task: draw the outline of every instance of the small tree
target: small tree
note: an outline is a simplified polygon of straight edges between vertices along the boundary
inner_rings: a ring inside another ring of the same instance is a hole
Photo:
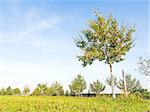
[[[0,95],[6,95],[6,89],[5,88],[1,88],[0,93]]]
[[[32,95],[36,96],[40,96],[41,95],[41,91],[40,88],[35,88],[32,94]]]
[[[94,93],[98,94],[103,91],[104,91],[104,90],[106,86],[102,84],[99,80],[97,80],[91,84],[90,85],[90,91],[92,91]]]
[[[106,79],[106,83],[111,87],[112,83],[111,77],[109,77]],[[114,77],[114,85],[116,88],[117,84],[117,79],[118,78]]]
[[[26,86],[25,88],[24,86],[23,95],[28,95],[30,92],[30,88]]]
[[[139,90],[140,91],[135,92],[143,97],[143,98],[148,99],[150,100],[150,91],[147,90],[149,89],[145,89],[143,88]]]
[[[13,95],[21,95],[21,90],[18,88],[14,88],[13,91]]]
[[[60,96],[64,94],[64,90],[62,85],[58,82],[57,81],[53,83],[50,88],[51,88],[52,92],[52,95],[55,96]]]
[[[76,76],[74,80],[73,80],[69,86],[70,90],[72,94],[77,94],[81,95],[81,93],[82,93],[84,89],[86,89],[87,84],[86,83],[85,78],[84,80],[83,76],[81,76],[80,74]]]
[[[127,91],[130,93],[134,93],[138,91],[142,88],[140,82],[134,78],[131,77],[131,75],[125,75],[126,85]],[[124,83],[123,79],[120,79],[117,86],[120,90],[124,91]]]
[[[8,86],[6,89],[6,95],[13,95],[13,88],[12,90],[11,86]]]
[[[44,91],[44,95],[48,96],[52,95],[52,91],[51,87],[47,87]]]
[[[94,20],[89,21],[89,28],[83,30],[79,36],[81,37],[74,40],[78,48],[79,47],[81,49],[82,53],[79,57],[78,55],[78,60],[83,62],[83,66],[90,65],[92,64],[94,60],[104,61],[104,63],[108,64],[110,69],[111,78],[112,86],[111,84],[112,90],[113,98],[115,98],[114,83],[114,78],[112,70],[112,64],[116,63],[114,62],[119,62],[125,59],[122,57],[132,48],[133,44],[132,33],[135,31],[133,27],[130,27],[128,28],[123,25],[119,26],[117,20],[110,14],[108,18],[105,17],[100,14],[101,13],[96,12],[96,19]]]
[[[138,63],[139,69],[139,71],[146,76],[150,76],[150,58],[148,59],[143,59],[141,56]]]
[[[45,91],[47,88],[47,84],[41,84],[39,83],[33,92],[33,95],[39,95],[44,96],[45,95]]]

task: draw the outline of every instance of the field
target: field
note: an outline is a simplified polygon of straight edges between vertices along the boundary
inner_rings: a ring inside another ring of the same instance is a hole
[[[113,100],[110,98],[103,97],[99,98],[89,98],[71,97],[52,97],[32,96],[0,96],[0,112],[145,112],[148,110],[150,110],[150,101],[146,100],[138,99],[134,98],[124,99],[119,99]]]

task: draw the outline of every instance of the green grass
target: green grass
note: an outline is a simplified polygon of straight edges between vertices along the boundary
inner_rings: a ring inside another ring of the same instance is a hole
[[[96,98],[88,98],[70,97],[53,97],[27,96],[26,97],[20,96],[0,96],[0,112],[146,112],[146,110],[150,110],[150,101],[146,100],[139,99],[137,98],[119,99],[112,100],[111,98],[102,97]]]

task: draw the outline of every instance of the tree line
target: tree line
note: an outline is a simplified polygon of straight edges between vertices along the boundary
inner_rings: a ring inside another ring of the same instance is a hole
[[[65,91],[62,85],[58,82],[57,81],[53,83],[49,86],[45,83],[39,83],[33,91],[31,91],[29,87],[25,86],[22,92],[19,88],[11,88],[11,86],[10,86],[6,88],[1,88],[0,91],[0,95],[14,95],[33,96],[63,96],[61,95],[70,96],[82,96],[83,91],[87,88],[87,83],[82,75],[78,74],[71,82],[69,85],[69,90],[67,90]],[[135,78],[133,78],[130,74],[126,74],[125,76],[126,84],[128,95],[133,94],[135,94],[140,96],[144,98],[149,98],[150,100],[150,92],[146,89],[145,89],[141,86],[140,81]],[[100,80],[97,80],[89,84],[89,88],[88,93],[93,93],[97,95],[99,95],[106,89],[106,85],[100,82]],[[115,78],[114,84],[116,89],[117,88],[120,89],[122,92],[123,93],[125,94],[124,87],[124,80],[122,79],[117,80],[117,78]],[[107,85],[111,86],[111,78],[107,78],[105,82],[106,82]],[[103,94],[105,94],[104,92]]]

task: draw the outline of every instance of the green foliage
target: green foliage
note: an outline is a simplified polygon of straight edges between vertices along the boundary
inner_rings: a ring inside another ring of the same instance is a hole
[[[82,93],[85,88],[86,90],[86,87],[87,85],[85,80],[84,77],[79,74],[79,75],[76,76],[74,80],[73,80],[69,86],[71,93],[72,94],[81,94]]]
[[[148,99],[150,100],[150,91],[147,90],[149,89],[143,89],[143,88],[138,92],[140,92],[143,98]]]
[[[30,88],[26,86],[25,88],[24,86],[23,95],[29,95],[30,92]]]
[[[139,71],[146,76],[150,76],[150,58],[148,59],[143,59],[141,56],[138,63],[139,69]]]
[[[44,95],[47,96],[51,96],[52,95],[52,91],[51,87],[46,87],[44,91]]]
[[[115,62],[119,62],[125,59],[122,57],[132,48],[133,44],[133,42],[132,35],[135,30],[134,27],[128,27],[128,28],[123,25],[119,26],[117,20],[110,14],[108,18],[105,17],[100,14],[101,13],[96,12],[96,19],[94,20],[90,20],[88,26],[90,27],[82,31],[78,38],[75,39],[75,42],[78,48],[79,47],[81,49],[82,53],[79,57],[78,55],[79,61],[83,61],[83,66],[85,66],[88,64],[93,64],[91,63],[95,60],[103,61],[108,64],[112,64]]]
[[[126,84],[127,90],[129,93],[134,93],[141,89],[142,88],[140,82],[134,78],[131,77],[131,75],[125,75]],[[120,90],[124,90],[123,80],[121,79],[120,79],[117,86]]]
[[[41,95],[41,91],[40,88],[36,87],[38,88],[35,88],[32,94],[32,95],[37,96]]]
[[[51,85],[52,95],[55,96],[60,96],[64,94],[63,86],[58,82],[57,81],[55,82]]]
[[[13,90],[10,86],[6,88],[5,92],[6,94],[4,95],[13,95]]]
[[[14,90],[13,88],[13,94],[16,95],[21,95],[21,90],[19,88],[15,88]]]
[[[110,86],[112,85],[112,82],[111,77],[109,77],[106,79],[106,83]],[[117,86],[117,78],[115,76],[114,81],[114,85]]]
[[[150,101],[150,91],[149,91],[146,89],[142,88],[134,92],[134,96],[135,95],[142,98],[147,99],[149,99]]]
[[[33,95],[39,95],[44,96],[45,95],[45,91],[47,88],[47,84],[41,84],[39,83],[33,92]]]
[[[106,86],[102,84],[99,80],[97,80],[91,84],[90,85],[90,91],[92,91],[94,93],[98,94],[103,91],[104,91],[104,90]]]
[[[66,90],[65,95],[66,96],[70,96],[70,94],[68,90]]]
[[[58,82],[57,81],[53,83],[50,87],[48,86],[46,85],[48,84],[38,84],[34,91],[33,91],[32,95],[37,96],[51,96],[49,95],[55,96],[59,96],[64,94],[63,86]]]
[[[2,88],[0,91],[0,95],[6,95],[6,91],[5,88]]]
[[[135,97],[124,99],[119,99],[113,100],[110,98],[103,98],[105,97],[99,98],[87,98],[69,97],[58,97],[36,96],[1,96],[0,99],[0,111],[3,112],[145,112],[149,110],[150,108],[150,101],[146,100],[138,99],[140,98]]]
[[[4,88],[0,89],[0,95],[21,95],[21,90],[18,88],[13,88],[15,89],[11,88],[11,86],[6,87],[8,88]]]

